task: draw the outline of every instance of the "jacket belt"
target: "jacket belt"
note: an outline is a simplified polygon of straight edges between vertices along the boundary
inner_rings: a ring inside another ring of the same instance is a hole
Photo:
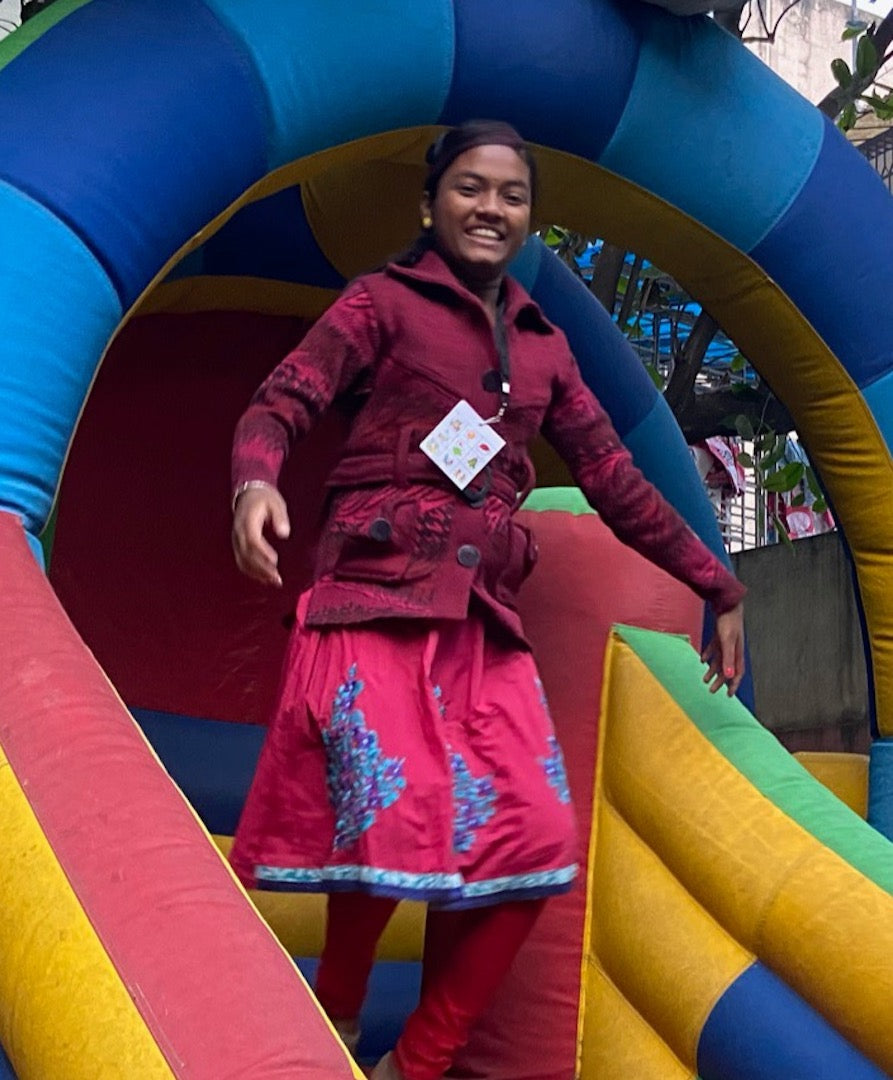
[[[354,454],[342,458],[332,471],[326,481],[326,488],[352,488],[385,484],[405,485],[411,483],[421,483],[451,491],[464,498],[473,506],[481,504],[486,496],[493,495],[513,509],[520,503],[529,491],[527,485],[521,492],[510,477],[488,466],[466,489],[460,491],[420,450],[402,447],[395,452],[385,452]]]

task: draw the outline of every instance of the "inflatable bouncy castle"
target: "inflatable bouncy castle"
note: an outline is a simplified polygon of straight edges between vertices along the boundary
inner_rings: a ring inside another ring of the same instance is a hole
[[[59,0],[0,45],[0,555],[0,812],[8,830],[0,855],[0,1071],[20,1080],[337,1078],[360,1075],[303,981],[323,933],[320,898],[244,894],[223,859],[263,735],[294,597],[306,575],[323,480],[345,422],[335,411],[291,461],[284,481],[297,531],[282,560],[289,593],[272,595],[238,578],[229,554],[228,451],[233,425],[254,387],[352,276],[402,248],[415,232],[424,150],[440,126],[483,115],[508,119],[536,146],[542,179],[539,217],[627,245],[672,273],[716,317],[789,408],[844,529],[863,613],[876,731],[869,784],[846,772],[849,807],[789,756],[737,700],[711,698],[699,680],[700,609],[688,593],[621,547],[581,503],[545,447],[538,455],[540,486],[523,512],[539,537],[543,557],[521,600],[565,753],[588,873],[576,892],[552,903],[454,1074],[468,1080],[873,1078],[893,1073],[893,764],[893,486],[890,482],[893,352],[882,318],[893,281],[893,203],[877,176],[825,119],[706,17],[680,18],[638,0],[276,0]],[[722,545],[687,449],[662,398],[588,291],[534,238],[511,270],[569,336],[582,370],[640,465],[715,551]],[[425,913],[408,905],[388,933],[366,1020],[366,1054],[384,1050],[413,998]]]

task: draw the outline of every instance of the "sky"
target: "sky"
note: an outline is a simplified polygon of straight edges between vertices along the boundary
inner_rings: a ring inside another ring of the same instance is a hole
[[[858,7],[867,12],[882,17],[887,15],[893,7],[893,0],[862,0],[858,0]]]

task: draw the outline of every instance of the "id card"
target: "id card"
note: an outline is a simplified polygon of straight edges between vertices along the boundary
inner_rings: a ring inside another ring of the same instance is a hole
[[[420,444],[420,448],[460,490],[464,489],[504,446],[506,442],[477,413],[467,401],[461,400],[425,437]]]

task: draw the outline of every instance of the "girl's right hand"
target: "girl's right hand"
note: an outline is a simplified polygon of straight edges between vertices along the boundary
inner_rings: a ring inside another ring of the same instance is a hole
[[[232,544],[238,568],[246,575],[265,584],[281,587],[283,582],[278,569],[278,554],[263,534],[268,527],[276,538],[285,539],[290,535],[290,525],[285,500],[275,487],[248,488],[240,494],[235,504],[232,531]]]
[[[704,683],[711,683],[710,692],[715,693],[725,685],[729,696],[733,696],[737,691],[745,673],[744,628],[743,604],[740,603],[728,611],[716,616],[714,636],[702,654],[701,659],[710,665],[703,679]]]

